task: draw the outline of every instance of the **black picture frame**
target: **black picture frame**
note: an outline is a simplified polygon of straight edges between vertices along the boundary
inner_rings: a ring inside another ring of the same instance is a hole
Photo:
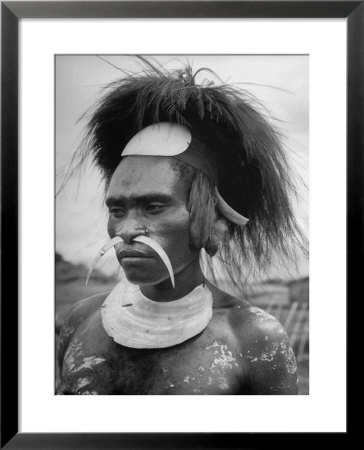
[[[361,176],[364,168],[363,159],[364,137],[364,1],[356,1],[175,1],[138,1],[106,2],[48,1],[28,2],[6,1],[1,3],[1,228],[1,448],[12,449],[46,449],[147,448],[257,448],[277,438],[277,434],[209,433],[184,434],[166,433],[18,433],[18,426],[18,264],[18,253],[14,247],[14,242],[18,242],[18,120],[18,21],[23,18],[208,18],[347,18],[347,172],[348,176],[347,205],[347,246],[348,250],[347,267],[348,300],[355,293],[364,268],[362,253],[363,245],[363,182]],[[280,446],[293,442],[290,433],[279,436]],[[300,445],[309,438],[309,432],[300,437]],[[347,438],[349,433],[340,433],[340,438]],[[316,434],[315,443],[321,440]]]

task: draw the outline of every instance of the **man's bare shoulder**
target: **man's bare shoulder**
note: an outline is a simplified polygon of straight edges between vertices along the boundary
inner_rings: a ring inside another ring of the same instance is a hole
[[[276,318],[262,309],[251,305],[249,302],[240,300],[235,298],[232,307],[229,312],[229,319],[232,326],[238,337],[242,332],[244,336],[244,342],[250,344],[257,339],[262,339],[266,342],[266,337],[273,339],[279,339],[287,335],[283,327]],[[250,339],[246,339],[249,335]]]
[[[109,292],[102,293],[96,294],[85,299],[80,300],[73,305],[66,316],[65,323],[68,323],[70,325],[77,325],[77,323],[81,323],[83,321],[96,311],[102,304],[109,293]]]
[[[228,321],[231,330],[234,336],[238,347],[245,376],[244,383],[249,394],[276,395],[297,395],[298,389],[297,366],[295,356],[291,347],[286,331],[276,318],[259,308],[252,306],[249,302],[213,288],[215,314],[224,316]]]
[[[80,325],[96,311],[100,308],[108,294],[107,292],[91,296],[85,299],[81,300],[77,302],[71,307],[66,316],[62,327],[61,328],[59,338],[59,358],[63,357],[63,354],[67,347],[70,340],[77,329]]]
[[[249,305],[243,305],[234,307],[229,313],[229,320],[232,328],[240,344],[241,353],[244,359],[247,371],[251,389],[251,393],[259,394],[282,395],[286,394],[294,395],[298,393],[298,384],[296,359],[288,338],[286,331],[276,318],[259,308]]]
[[[286,332],[283,327],[276,318],[258,307],[253,306],[246,300],[225,292],[213,286],[209,286],[214,298],[214,303],[213,305],[216,310],[220,310],[227,316],[231,327],[243,345],[247,345],[250,347],[253,342],[261,340],[272,339],[278,340],[283,338],[288,339]]]
[[[241,342],[249,346],[254,342],[262,339],[266,342],[266,336],[271,339],[280,339],[284,337],[288,339],[285,331],[283,327],[276,318],[258,307],[253,306],[246,300],[219,290],[219,294],[214,302],[214,308],[224,311],[228,318],[231,327]]]

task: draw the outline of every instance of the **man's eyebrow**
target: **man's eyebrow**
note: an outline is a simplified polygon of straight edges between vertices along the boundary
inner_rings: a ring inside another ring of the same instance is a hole
[[[136,203],[161,202],[166,203],[171,202],[172,196],[166,194],[160,193],[150,193],[142,195],[137,195],[125,196],[121,194],[119,195],[112,195],[107,197],[105,202],[107,206],[118,204],[124,204],[128,202],[132,201]]]

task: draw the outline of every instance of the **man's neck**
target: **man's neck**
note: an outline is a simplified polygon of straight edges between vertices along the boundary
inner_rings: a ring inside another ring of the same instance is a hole
[[[180,272],[175,274],[175,287],[174,289],[169,278],[161,283],[154,285],[148,285],[140,286],[141,292],[148,298],[155,301],[165,302],[179,299],[185,296],[193,290],[194,288],[203,283],[204,277],[199,263],[199,259],[197,257],[190,265],[186,267]]]

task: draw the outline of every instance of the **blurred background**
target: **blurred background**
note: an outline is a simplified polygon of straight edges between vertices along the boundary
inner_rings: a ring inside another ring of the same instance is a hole
[[[56,140],[55,167],[56,171],[56,254],[56,296],[55,303],[56,339],[68,309],[77,301],[97,293],[110,291],[123,275],[112,252],[106,255],[95,270],[87,287],[85,281],[87,270],[96,253],[108,238],[106,230],[107,213],[103,203],[103,190],[98,171],[89,165],[64,184],[74,153],[82,139],[88,111],[100,95],[104,86],[124,76],[125,72],[140,72],[143,68],[139,60],[131,55],[57,55],[55,60],[56,106],[55,136]],[[167,68],[174,69],[189,61],[195,71],[202,67],[207,67],[215,72],[224,82],[235,84],[256,97],[259,102],[258,106],[281,132],[290,162],[296,174],[298,197],[292,199],[297,219],[308,237],[308,175],[309,113],[308,96],[309,70],[308,57],[304,55],[193,55],[161,56],[149,56]],[[248,300],[277,318],[286,329],[297,358],[300,382],[300,394],[309,394],[309,270],[308,258],[298,248],[296,264],[288,261],[285,267],[273,266],[258,280],[253,281],[247,293]],[[201,81],[205,78],[217,80],[203,72]],[[224,280],[220,280],[220,287],[224,287]]]

